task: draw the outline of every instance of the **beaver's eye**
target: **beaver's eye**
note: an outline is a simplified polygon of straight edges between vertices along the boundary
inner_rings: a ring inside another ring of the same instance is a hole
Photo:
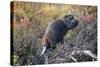
[[[71,15],[70,17],[69,15],[69,20],[71,20],[75,18]]]

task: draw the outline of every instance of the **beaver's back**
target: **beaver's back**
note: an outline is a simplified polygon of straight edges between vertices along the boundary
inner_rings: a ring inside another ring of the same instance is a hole
[[[63,20],[59,19],[60,20],[56,20],[50,23],[49,24],[46,30],[44,35],[47,35],[49,41],[52,42],[57,43],[61,41],[62,40],[63,40],[64,35],[67,31],[67,27],[64,22]]]

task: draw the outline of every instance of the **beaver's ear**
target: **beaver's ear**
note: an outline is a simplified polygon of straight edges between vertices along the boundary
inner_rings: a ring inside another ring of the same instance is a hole
[[[47,47],[45,46],[43,46],[41,54],[41,57],[45,52]]]
[[[64,18],[65,19],[71,20],[75,18],[74,17],[73,15],[65,15]]]
[[[69,16],[67,15],[65,15],[64,18],[65,19]]]

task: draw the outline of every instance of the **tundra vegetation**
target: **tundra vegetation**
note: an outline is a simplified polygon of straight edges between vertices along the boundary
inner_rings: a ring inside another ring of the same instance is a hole
[[[12,65],[24,65],[49,64],[62,63],[79,62],[89,61],[93,61],[97,60],[97,7],[95,6],[78,5],[60,4],[42,3],[21,2],[16,1],[11,3],[11,16],[12,18],[11,29],[13,29],[12,34],[10,35],[14,36],[11,38],[13,39],[12,42],[13,50],[11,54],[11,59]],[[42,49],[42,45],[41,40],[48,24],[50,22],[58,18],[60,18],[68,14],[72,14],[73,16],[79,20],[79,24],[76,28],[69,31],[67,33],[64,38],[64,43],[58,43],[58,45],[56,49],[47,52],[44,56],[40,57],[40,54]]]

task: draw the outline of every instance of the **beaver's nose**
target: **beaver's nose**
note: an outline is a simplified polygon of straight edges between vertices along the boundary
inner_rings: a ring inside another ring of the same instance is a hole
[[[79,21],[77,20],[75,20],[75,25],[78,25],[79,23]]]

